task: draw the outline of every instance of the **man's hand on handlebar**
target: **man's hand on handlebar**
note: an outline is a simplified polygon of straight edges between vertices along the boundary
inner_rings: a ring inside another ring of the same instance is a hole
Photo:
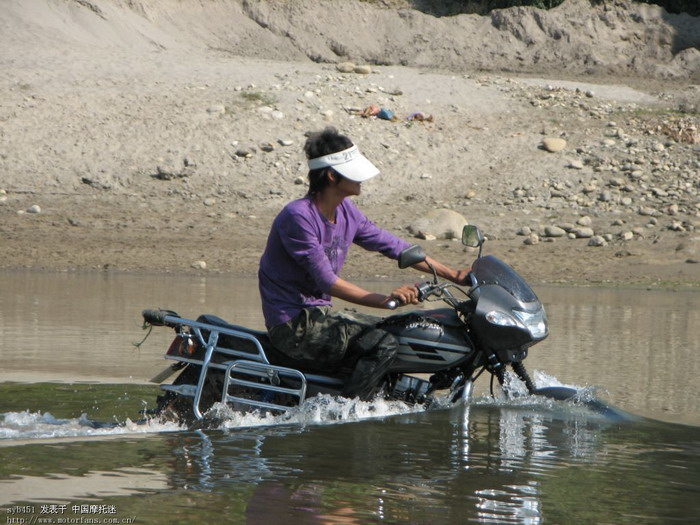
[[[458,270],[455,279],[452,281],[456,284],[461,285],[465,285],[470,284],[470,276],[471,268],[465,268],[467,269]]]
[[[410,304],[419,304],[418,295],[418,291],[415,285],[404,285],[392,291],[385,302],[386,307],[392,309],[399,306]]]

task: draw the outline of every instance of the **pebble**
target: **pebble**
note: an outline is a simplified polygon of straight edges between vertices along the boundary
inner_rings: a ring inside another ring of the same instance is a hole
[[[207,108],[207,112],[211,114],[223,114],[227,111],[224,105],[212,105]]]
[[[599,194],[598,199],[599,201],[604,202],[608,202],[612,201],[612,195],[610,191],[604,190]]]
[[[576,238],[592,238],[595,234],[593,229],[592,228],[584,227],[580,227],[582,228],[577,228],[573,230],[573,232]]]
[[[588,242],[588,246],[595,247],[599,247],[608,245],[607,244],[606,240],[601,236],[597,235],[592,237],[591,237],[589,241]]]
[[[557,238],[566,236],[566,231],[562,228],[555,226],[547,225],[544,230],[544,236],[547,237]]]
[[[41,210],[40,206],[35,204],[35,205],[30,206],[26,211],[26,213],[33,214],[40,214],[42,210]]]
[[[203,270],[206,270],[207,266],[206,262],[202,260],[197,260],[199,261],[194,261],[191,265],[192,268]]]
[[[236,150],[236,156],[242,158],[249,158],[253,157],[255,151],[251,148],[240,148]]]
[[[541,241],[540,240],[539,236],[535,233],[531,233],[523,242],[523,244],[528,245],[533,245],[537,244]]]
[[[354,63],[350,62],[343,62],[336,65],[336,70],[342,73],[353,73],[356,67]]]
[[[557,152],[562,150],[566,147],[567,143],[565,139],[559,138],[546,138],[542,140],[542,146],[546,151],[551,152]]]

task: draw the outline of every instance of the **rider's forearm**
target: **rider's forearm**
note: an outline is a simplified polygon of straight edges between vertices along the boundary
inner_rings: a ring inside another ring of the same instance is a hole
[[[458,283],[461,277],[459,272],[436,260],[428,256],[425,261],[414,265],[413,268],[424,272],[433,273],[428,264],[429,263],[432,265],[439,276],[453,282]]]
[[[340,278],[329,288],[329,294],[334,297],[360,305],[381,308],[386,307],[386,303],[390,297],[386,295],[378,293],[370,292],[354,284]]]

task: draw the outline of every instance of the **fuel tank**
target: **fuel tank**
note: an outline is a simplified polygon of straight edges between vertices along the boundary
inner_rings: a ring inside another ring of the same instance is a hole
[[[417,311],[391,316],[385,319],[380,326],[398,339],[400,345],[397,357],[390,371],[411,372],[434,372],[455,366],[471,358],[474,353],[474,346],[469,337],[465,326],[453,309],[445,308],[432,310]]]

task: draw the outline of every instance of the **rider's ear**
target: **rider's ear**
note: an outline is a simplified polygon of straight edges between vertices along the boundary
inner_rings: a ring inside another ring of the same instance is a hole
[[[339,182],[339,178],[335,171],[333,169],[329,168],[327,170],[327,175],[328,179],[331,183],[335,184]]]

